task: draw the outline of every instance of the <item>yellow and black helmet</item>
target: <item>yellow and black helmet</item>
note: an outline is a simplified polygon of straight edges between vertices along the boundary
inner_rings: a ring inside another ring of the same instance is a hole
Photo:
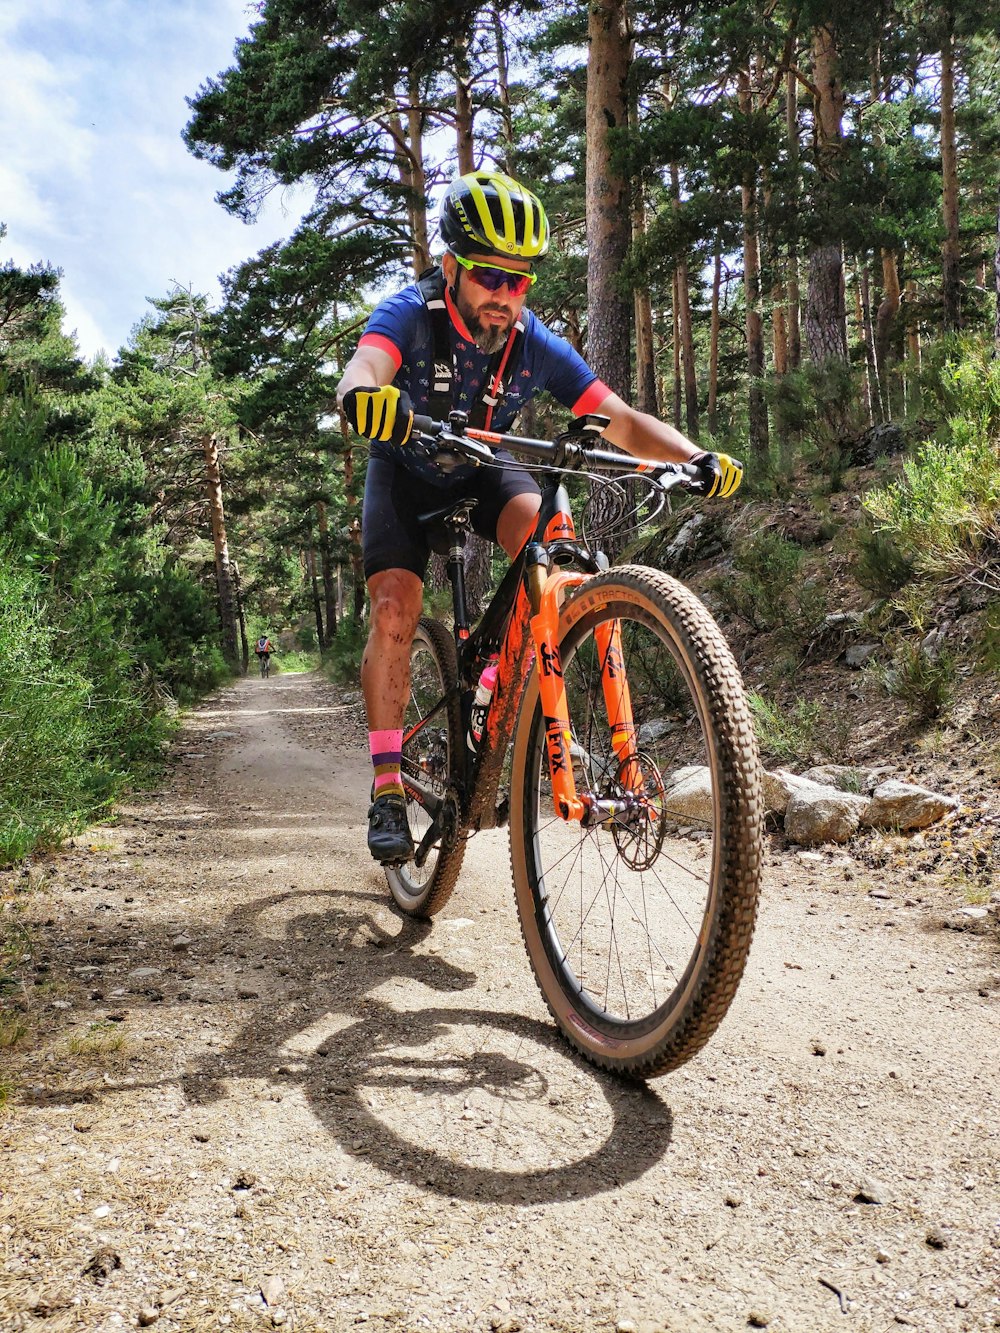
[[[460,255],[479,253],[533,260],[545,255],[549,244],[549,227],[543,207],[535,194],[516,181],[500,172],[483,170],[457,177],[451,182],[440,208],[440,231],[442,239],[449,249]]]

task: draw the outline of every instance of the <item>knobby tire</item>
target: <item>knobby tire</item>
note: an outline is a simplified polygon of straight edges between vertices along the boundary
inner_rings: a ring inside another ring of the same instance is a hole
[[[663,572],[628,565],[588,580],[562,608],[559,633],[561,662],[569,709],[572,759],[577,786],[609,800],[642,787],[645,813],[589,828],[557,818],[553,808],[536,668],[529,680],[514,739],[510,824],[511,858],[519,921],[537,983],[558,1026],[576,1049],[599,1067],[642,1079],[674,1070],[700,1050],[718,1028],[737,990],[754,932],[761,866],[762,780],[752,722],[738,667],[710,613],[684,586]],[[640,756],[628,779],[611,746],[595,626],[618,620]]]
[[[386,868],[386,877],[394,900],[402,911],[417,917],[430,917],[442,909],[450,898],[460,873],[466,842],[457,839],[455,827],[432,850],[420,868],[412,861],[398,868]],[[441,623],[422,616],[411,647],[411,687],[404,720],[404,736],[457,682],[456,652],[453,637]],[[462,741],[460,704],[456,692],[442,710],[402,748],[402,772],[404,780],[409,772],[420,785],[431,787],[436,796],[444,796],[453,786],[453,768],[460,762]],[[411,835],[417,847],[431,820],[421,805],[408,794],[406,803]]]

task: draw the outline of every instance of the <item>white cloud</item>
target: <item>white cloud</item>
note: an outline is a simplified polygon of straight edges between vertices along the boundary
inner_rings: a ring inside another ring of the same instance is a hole
[[[251,229],[225,214],[213,197],[229,183],[222,174],[188,154],[180,137],[190,113],[183,99],[231,63],[234,41],[245,34],[252,17],[242,0],[176,0],[168,6],[121,0],[93,0],[83,7],[73,0],[5,0],[0,9],[0,143],[0,220],[8,223],[9,235],[0,245],[0,261],[49,262],[63,270],[62,296],[84,355],[117,350],[148,309],[145,298],[163,296],[175,280],[218,299],[217,276],[294,228],[298,213],[284,214],[277,206]]]

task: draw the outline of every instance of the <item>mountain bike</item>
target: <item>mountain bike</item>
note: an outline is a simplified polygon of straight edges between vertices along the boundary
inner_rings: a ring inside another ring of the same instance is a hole
[[[269,654],[265,653],[259,653],[258,656],[259,662],[260,676],[263,680],[269,677]]]
[[[690,465],[644,462],[599,446],[606,417],[578,418],[557,440],[538,440],[471,429],[460,412],[445,423],[417,416],[410,444],[447,472],[462,464],[505,466],[493,449],[503,449],[540,474],[542,500],[536,531],[506,572],[477,626],[468,615],[463,553],[475,500],[459,499],[421,516],[433,548],[447,554],[454,626],[421,617],[411,651],[411,682],[403,732],[402,777],[416,854],[407,864],[385,869],[391,893],[401,910],[424,918],[442,910],[457,883],[468,839],[475,831],[507,825],[517,911],[531,966],[552,1018],[577,1051],[602,1068],[643,1079],[675,1069],[703,1047],[725,1016],[743,972],[755,924],[760,875],[763,801],[760,764],[740,672],[721,632],[702,603],[673,576],[639,564],[613,567],[586,532],[592,501],[585,508],[578,540],[565,477],[585,471],[598,494],[613,486],[620,512],[643,510],[653,518],[673,490],[698,492],[701,475]],[[476,692],[488,667],[493,689]]]

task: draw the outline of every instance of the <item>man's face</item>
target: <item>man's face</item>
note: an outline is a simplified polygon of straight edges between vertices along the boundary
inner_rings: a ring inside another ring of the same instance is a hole
[[[526,291],[516,296],[505,281],[494,290],[489,290],[476,280],[481,270],[462,268],[452,254],[446,253],[443,258],[443,269],[447,283],[454,291],[457,308],[480,350],[490,355],[505,345],[511,329],[525,302]],[[471,254],[466,258],[481,264],[502,269],[514,274],[528,274],[531,269],[530,261],[517,258],[498,258],[485,254]]]

